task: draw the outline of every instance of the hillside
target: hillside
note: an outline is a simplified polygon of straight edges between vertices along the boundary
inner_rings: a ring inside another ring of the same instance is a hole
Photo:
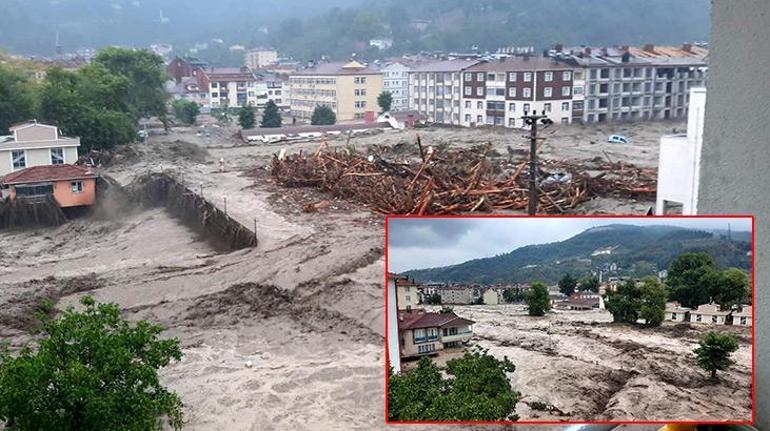
[[[750,250],[750,242],[729,241],[711,232],[697,231],[668,226],[637,226],[616,224],[589,229],[564,241],[545,244],[524,246],[502,255],[472,260],[459,264],[445,267],[414,270],[405,273],[421,281],[466,282],[488,283],[501,282],[530,282],[538,279],[553,285],[566,272],[581,276],[589,274],[592,269],[606,267],[613,263],[619,267],[615,274],[639,277],[656,274],[658,270],[667,268],[675,257],[684,252],[706,252],[713,255],[719,265],[724,267],[733,266],[749,271],[751,261],[746,252]],[[610,254],[599,254],[598,251],[611,249]],[[744,233],[735,233],[740,237]]]
[[[110,0],[4,0],[1,5],[6,18],[0,29],[0,47],[16,53],[53,55],[57,29],[65,52],[84,47],[98,48],[108,45],[146,46],[151,43],[173,43],[181,52],[199,43],[209,43],[205,59],[214,62],[239,63],[241,56],[228,52],[230,45],[272,45],[283,53],[301,60],[326,56],[343,59],[354,53],[366,59],[412,52],[440,50],[468,52],[475,46],[484,51],[493,51],[502,46],[534,46],[539,49],[557,43],[602,45],[625,44],[679,44],[686,41],[707,41],[711,22],[709,0],[646,0],[642,3],[623,0],[545,0],[535,3],[524,0],[426,0],[418,2],[403,0],[327,0],[310,2],[299,0],[265,0],[258,2],[239,0],[224,0],[214,3],[201,0]],[[367,46],[371,38],[392,38],[395,44],[385,52]],[[223,43],[213,43],[211,39],[222,39]]]

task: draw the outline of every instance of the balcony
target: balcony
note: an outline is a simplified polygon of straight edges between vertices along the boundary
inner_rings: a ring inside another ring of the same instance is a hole
[[[441,335],[441,343],[447,343],[460,341],[463,342],[469,340],[473,335],[473,331],[467,330],[451,335]]]

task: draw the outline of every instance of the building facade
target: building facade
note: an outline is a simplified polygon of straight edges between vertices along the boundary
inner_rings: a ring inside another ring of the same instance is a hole
[[[572,123],[573,66],[552,58],[523,56],[504,58],[494,61],[482,62],[464,69],[462,76],[462,125],[470,127],[484,125],[512,127],[524,127],[521,115],[534,112],[545,113],[554,123]]]
[[[14,134],[9,136],[0,136],[0,176],[34,166],[73,164],[78,160],[78,148],[80,144],[80,138],[63,137],[56,126],[41,124],[34,121],[11,126],[10,131]]]
[[[251,70],[258,69],[277,63],[278,59],[278,52],[272,49],[262,48],[255,48],[245,52],[244,57],[244,65]]]
[[[657,120],[686,118],[689,101],[689,90],[693,87],[705,87],[707,82],[707,50],[696,46],[668,47],[648,45],[642,48],[629,47],[611,48],[593,48],[581,47],[555,53],[556,58],[570,62],[577,68],[583,68],[584,84],[584,106],[582,121],[587,122]]]
[[[258,89],[258,81],[253,72],[246,68],[213,68],[200,71],[196,74],[201,92],[208,94],[208,101],[207,106],[211,108],[235,108],[245,106],[258,106],[260,100],[257,95],[266,94],[266,88]]]
[[[362,64],[356,61],[351,61],[347,63],[324,63],[312,68],[293,73],[289,76],[290,102],[291,115],[298,118],[310,119],[316,106],[328,106],[335,112],[338,122],[345,121],[362,120],[368,115],[373,116],[378,111],[377,98],[383,89],[383,76],[380,71]]]
[[[478,62],[474,60],[447,60],[415,66],[409,73],[409,109],[426,116],[427,121],[431,122],[455,125],[461,125],[462,117],[461,107],[462,99],[462,90],[461,73]]]
[[[467,286],[447,286],[437,290],[441,298],[441,304],[470,304],[475,299],[473,295],[473,289]]]
[[[381,68],[383,76],[383,91],[391,92],[392,100],[391,111],[403,111],[409,109],[409,75],[410,67],[398,62],[388,63],[388,64]]]
[[[698,323],[722,325],[726,324],[726,319],[730,312],[728,311],[720,311],[720,308],[718,304],[702,304],[697,307],[697,309],[690,312],[690,322],[694,323]]]
[[[3,195],[8,194],[9,199],[36,199],[52,197],[61,208],[90,206],[95,203],[97,174],[89,167],[67,164],[59,165],[33,166],[7,175],[0,180],[1,185],[4,190]]]
[[[472,327],[474,321],[462,318],[453,313],[435,313],[422,310],[417,310],[409,312],[400,312],[398,319],[400,353],[402,358],[433,355],[446,348],[458,346],[468,341],[473,336]]]
[[[676,302],[670,302],[666,303],[665,312],[665,320],[675,322],[686,322],[690,320],[690,308],[682,307],[680,303]]]

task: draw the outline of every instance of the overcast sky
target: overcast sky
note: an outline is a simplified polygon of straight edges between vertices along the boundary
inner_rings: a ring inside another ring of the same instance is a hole
[[[591,227],[613,224],[652,225],[668,225],[699,229],[726,229],[729,222],[733,231],[751,231],[751,222],[750,218],[654,218],[647,217],[618,219],[596,218],[395,218],[388,221],[388,271],[397,272],[456,264],[477,258],[488,257],[507,252],[526,245],[556,242],[568,239]]]

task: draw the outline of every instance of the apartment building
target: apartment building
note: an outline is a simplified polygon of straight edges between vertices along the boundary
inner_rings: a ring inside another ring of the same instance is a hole
[[[409,109],[409,74],[410,68],[404,64],[399,62],[392,62],[387,64],[380,69],[383,75],[383,91],[387,91],[391,93],[393,101],[391,107],[391,111],[403,111]]]
[[[257,95],[257,106],[262,107],[270,99],[280,107],[288,107],[290,98],[289,93],[288,77],[285,75],[262,72],[254,72],[258,82],[256,87]]]
[[[514,127],[523,127],[522,115],[526,112],[543,112],[555,123],[571,123],[573,118],[572,107],[574,67],[567,63],[546,57],[516,56],[478,63],[465,69],[462,74],[462,125],[468,127],[483,125]]]
[[[575,87],[583,87],[584,108],[582,118],[586,122],[662,119],[681,119],[687,116],[689,101],[689,89],[695,87],[705,87],[707,82],[707,49],[696,46],[668,47],[647,45],[642,48],[629,47],[599,48],[580,47],[556,52],[555,57],[572,64],[577,69],[582,67],[585,80],[583,84]]]
[[[460,125],[462,120],[461,114],[462,90],[461,74],[470,67],[479,62],[475,60],[464,60],[458,59],[433,62],[416,66],[409,72],[409,109],[426,116],[428,122]]]
[[[244,65],[248,68],[253,70],[262,68],[274,64],[278,62],[278,54],[276,50],[265,48],[255,48],[244,52]]]
[[[289,76],[290,104],[291,113],[294,117],[310,119],[316,106],[328,106],[335,112],[338,122],[364,119],[369,114],[373,117],[378,110],[377,97],[383,90],[383,75],[380,71],[355,61],[351,61],[347,63],[323,63],[311,68],[295,72]]]
[[[393,278],[394,282],[394,286],[396,290],[397,306],[399,310],[410,310],[416,308],[420,301],[419,288],[418,284],[414,280],[407,277],[393,274],[389,274],[389,278]]]
[[[257,107],[259,102],[258,95],[266,93],[266,88],[258,89],[258,80],[252,71],[247,68],[212,68],[199,71],[196,75],[198,80],[200,91],[208,94],[208,102],[206,106],[213,108],[235,108],[248,105]]]

